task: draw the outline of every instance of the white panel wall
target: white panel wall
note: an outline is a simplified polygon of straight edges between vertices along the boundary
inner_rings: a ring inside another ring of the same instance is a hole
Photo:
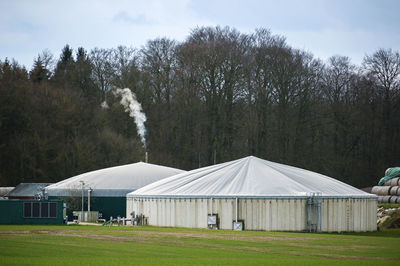
[[[322,231],[327,232],[358,231],[375,231],[377,228],[377,201],[374,199],[324,199],[322,202]]]
[[[143,214],[148,217],[149,224],[157,226],[187,227],[194,228],[207,228],[207,215],[213,213],[218,214],[220,228],[230,230],[235,219],[236,204],[235,199],[139,199],[127,198],[127,218],[133,210],[137,214]],[[244,229],[249,230],[284,231],[307,231],[306,212],[307,199],[238,199],[238,220],[244,220]],[[321,205],[321,228],[323,232],[362,231],[375,231],[377,218],[377,203],[376,199],[338,199],[323,199]]]

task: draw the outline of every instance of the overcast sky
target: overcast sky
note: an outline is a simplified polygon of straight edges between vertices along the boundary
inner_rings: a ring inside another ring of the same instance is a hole
[[[290,1],[250,0],[237,1],[233,0],[220,1],[216,0],[150,0],[132,1],[114,0],[110,1],[94,0],[63,1],[53,0],[0,0],[0,60],[13,58],[30,69],[34,59],[43,49],[48,49],[58,58],[62,48],[67,44],[76,49],[82,46],[88,51],[95,47],[110,48],[123,45],[141,48],[147,40],[159,37],[168,37],[182,42],[190,33],[191,29],[200,26],[230,26],[244,33],[251,33],[257,28],[268,28],[274,33],[286,37],[288,45],[305,50],[324,60],[333,55],[345,55],[350,57],[353,63],[360,65],[365,54],[370,54],[380,48],[390,48],[400,51],[400,0],[294,0]]]

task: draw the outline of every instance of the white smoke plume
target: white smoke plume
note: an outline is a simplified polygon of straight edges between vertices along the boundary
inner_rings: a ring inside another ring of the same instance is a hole
[[[145,113],[143,113],[141,104],[137,101],[135,93],[131,92],[130,88],[120,89],[119,88],[113,91],[113,92],[115,96],[121,95],[121,99],[120,103],[124,106],[125,110],[125,112],[128,112],[130,117],[134,118],[137,128],[138,133],[145,148],[146,146],[146,141],[145,137],[146,129],[144,123],[146,121],[146,117]]]

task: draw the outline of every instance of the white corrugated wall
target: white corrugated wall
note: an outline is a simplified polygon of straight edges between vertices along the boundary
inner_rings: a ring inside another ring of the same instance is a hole
[[[161,226],[184,227],[197,228],[207,228],[207,215],[212,213],[218,214],[219,222],[220,229],[232,229],[232,225],[235,218],[235,213],[236,203],[234,198],[220,199],[222,198],[212,199],[209,198],[205,199],[197,198],[193,199],[161,198],[154,199],[140,198],[127,198],[127,218],[133,210],[137,214],[143,214],[148,217],[148,221],[150,225]],[[307,200],[303,198],[273,199],[246,199],[240,198],[238,201],[238,220],[243,220],[245,230],[288,231],[306,231],[307,227],[306,216]],[[327,199],[322,199],[321,208],[321,231],[326,232],[359,231],[376,231],[376,214],[377,202],[375,198],[366,198],[360,199],[346,198],[331,198]]]

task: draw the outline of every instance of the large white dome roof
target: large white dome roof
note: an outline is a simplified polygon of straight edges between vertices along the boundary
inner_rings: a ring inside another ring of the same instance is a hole
[[[85,190],[92,188],[92,196],[125,196],[126,194],[144,186],[170,176],[185,172],[184,170],[146,163],[139,162],[131,164],[107,168],[89,172],[78,175],[64,180],[49,186],[46,189],[49,196],[72,196],[78,192],[80,193],[82,186],[81,180],[83,181]]]
[[[155,182],[128,194],[127,197],[282,197],[307,196],[316,192],[322,196],[343,197],[373,197],[373,195],[364,192],[340,181],[324,175],[310,171],[257,158],[258,157],[251,156],[220,164],[197,169],[183,173]]]

